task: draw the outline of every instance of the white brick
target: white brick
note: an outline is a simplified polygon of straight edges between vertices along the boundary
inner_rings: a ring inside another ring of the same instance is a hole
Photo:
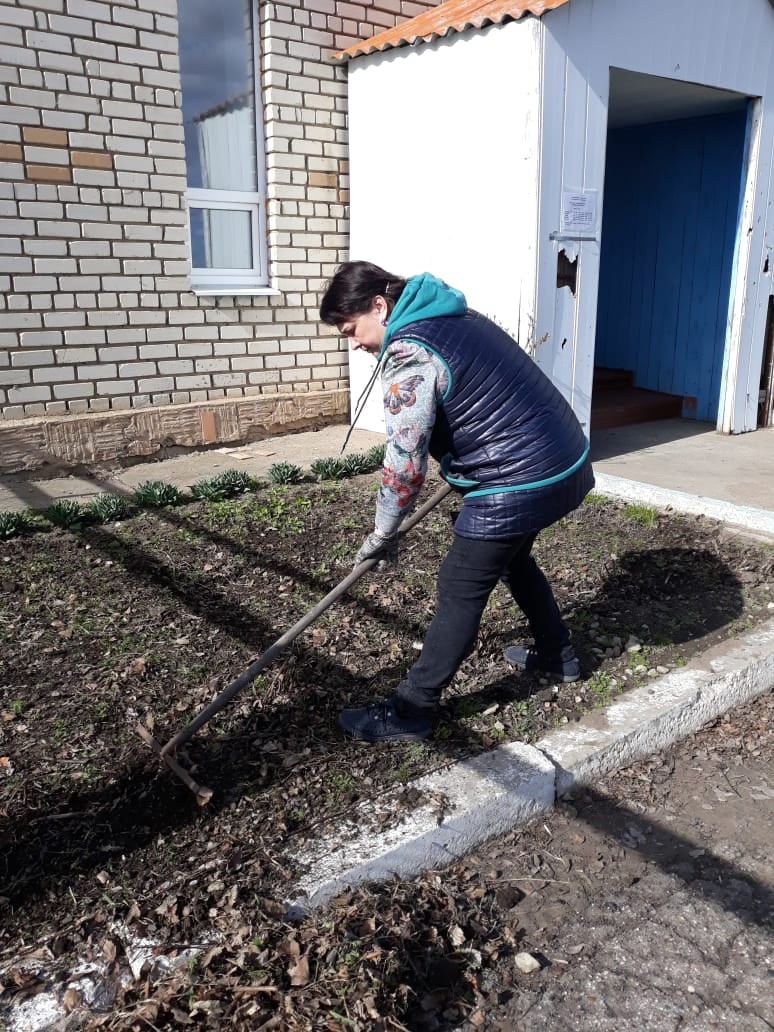
[[[37,57],[38,63],[41,68],[58,70],[70,73],[83,74],[83,62],[81,58],[74,55],[43,51],[37,51]],[[68,98],[64,95],[60,98],[63,102]]]
[[[33,383],[59,383],[75,380],[75,369],[71,366],[60,366],[44,368],[37,368],[32,371],[32,377]]]
[[[87,292],[100,290],[100,280],[98,276],[86,276],[80,275],[63,275],[59,277],[59,289],[63,291]],[[96,305],[96,299],[94,295],[76,293],[80,303],[92,305]]]
[[[124,346],[107,347],[98,349],[98,357],[101,362],[125,362],[136,361],[137,357],[137,347],[124,345]]]
[[[35,50],[52,51],[67,54],[71,54],[73,50],[73,45],[72,40],[68,35],[60,34],[53,32],[45,32],[30,30],[26,31],[26,42],[27,46]]]
[[[67,0],[67,11],[69,15],[79,18],[92,19],[96,21],[111,22],[111,5],[107,3],[94,2],[94,0]]]
[[[34,264],[36,273],[51,273],[56,275],[67,274],[77,274],[78,269],[76,260],[73,258],[36,258]]]
[[[1,53],[3,62],[13,67],[34,67],[36,64],[36,56],[35,52],[25,47],[23,43],[23,38],[19,30],[15,29],[6,30],[15,36],[19,46],[3,45]]]
[[[110,186],[114,186],[116,182],[115,174],[107,170],[99,170],[83,168],[73,168],[73,179],[76,184]]]
[[[86,239],[88,240],[76,240],[69,243],[70,253],[77,257],[81,256],[102,257],[110,255],[112,250],[108,241]]]
[[[73,347],[82,348],[95,345],[104,344],[106,341],[105,331],[97,329],[76,329],[65,331],[65,343],[67,347]]]
[[[154,362],[136,362],[134,363],[128,363],[119,365],[119,376],[123,378],[146,377],[155,375],[157,370]]]
[[[57,282],[55,278],[50,276],[32,276],[18,276],[14,277],[14,290],[23,293],[27,292],[31,293],[36,292],[52,292],[57,290]]]
[[[58,100],[58,105],[60,109],[72,112],[80,112],[86,114],[94,114],[99,112],[100,108],[99,101],[95,98],[84,96],[69,94],[60,94]]]
[[[61,311],[44,313],[43,318],[44,327],[56,327],[71,328],[85,325],[86,318],[84,312],[78,312]]]
[[[44,85],[53,90],[55,87],[53,82],[49,83],[45,74],[36,69],[23,68],[19,69],[18,78],[21,85],[26,86],[42,88]],[[65,78],[57,73],[50,73],[53,78],[60,79]],[[7,101],[7,91],[3,89],[3,101]],[[12,82],[16,80],[11,79]]]
[[[144,11],[139,11],[123,8],[115,8],[113,15],[113,22],[152,30],[154,26],[154,20],[152,15]]]
[[[23,256],[9,256],[0,258],[0,273],[14,274],[23,273],[30,273],[33,271],[31,259]]]
[[[81,226],[76,222],[66,221],[42,221],[38,223],[37,229],[39,234],[43,236],[64,237],[70,239],[80,236],[81,232]]]
[[[122,311],[94,311],[87,313],[87,322],[89,326],[125,326],[127,323],[127,313]]]
[[[206,389],[211,386],[211,380],[209,376],[205,375],[193,375],[189,376],[180,376],[177,381],[177,386],[182,389],[194,390],[198,388]]]
[[[151,343],[145,346],[141,346],[139,350],[139,357],[142,359],[155,360],[176,357],[176,347],[174,343]],[[148,335],[150,340],[150,334],[155,331],[149,330]]]
[[[43,402],[51,399],[51,388],[43,386],[23,386],[10,388],[8,392],[8,401],[12,404],[27,404],[31,402]]]
[[[107,379],[114,379],[117,375],[117,368],[115,364],[109,363],[105,363],[95,366],[79,365],[78,370],[79,380],[97,381]]]
[[[158,68],[160,61],[160,57],[158,51],[145,49],[123,47],[119,46],[117,55],[119,63],[128,65],[153,68]]]
[[[165,88],[174,90],[180,87],[180,79],[178,74],[153,68],[143,68],[142,73],[142,82],[154,87]]]
[[[140,328],[125,328],[115,329],[109,328],[107,332],[107,339],[110,344],[124,344],[129,343],[135,345],[145,341],[145,331]]]
[[[55,385],[53,389],[54,398],[67,399],[79,399],[91,397],[94,393],[94,388],[92,384],[81,382],[67,384]],[[83,411],[86,409],[77,409],[71,405],[71,411]]]
[[[117,58],[116,46],[112,43],[99,41],[90,39],[76,39],[74,49],[76,54],[90,58],[95,58],[102,61],[115,62]]]
[[[12,370],[4,369],[0,374],[0,384],[5,387],[17,386],[30,383],[31,377],[30,369],[18,369]]]
[[[120,272],[120,261],[111,259],[100,257],[81,258],[78,264],[78,270],[83,276],[96,275],[103,275],[115,272]]]
[[[49,24],[52,30],[58,32],[67,34],[73,36],[84,36],[89,38],[93,35],[94,29],[93,23],[89,20],[56,14],[49,15]]]
[[[171,391],[175,385],[174,378],[170,377],[156,377],[154,378],[139,379],[138,384],[138,390],[145,393],[151,393],[163,391]]]
[[[189,360],[187,361],[175,360],[177,361],[158,361],[158,373],[176,376],[189,373],[193,371],[193,362]]]
[[[83,129],[86,125],[86,119],[85,115],[71,112],[55,111],[45,111],[43,114],[43,124],[48,128],[73,129]]]
[[[28,27],[33,27],[35,23],[33,11],[11,7],[5,3],[0,10],[0,24],[7,25],[16,25]]]
[[[45,164],[64,165],[68,165],[70,161],[70,156],[69,151],[65,148],[41,147],[27,146],[25,149],[25,159],[29,162]]]
[[[143,119],[144,115],[143,106],[138,103],[126,101],[110,101],[106,100],[102,106],[103,114],[112,118],[129,119]]]
[[[131,27],[121,26],[110,24],[96,23],[94,36],[95,34],[96,39],[117,43],[132,45],[137,44],[137,30]]]

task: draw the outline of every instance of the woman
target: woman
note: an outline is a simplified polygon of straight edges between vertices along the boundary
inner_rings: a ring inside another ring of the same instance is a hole
[[[387,444],[373,532],[366,537],[354,561],[397,550],[396,532],[425,480],[429,454],[441,463],[442,476],[463,494],[463,503],[454,525],[454,540],[438,574],[436,609],[419,658],[390,699],[340,713],[339,724],[353,737],[370,742],[427,738],[436,723],[442,693],[475,643],[483,610],[499,579],[503,580],[526,616],[534,639],[534,649],[519,645],[505,649],[505,658],[514,668],[545,672],[560,681],[575,681],[580,676],[579,665],[550,587],[530,553],[538,532],[576,508],[594,484],[583,429],[561,393],[510,336],[490,320],[468,308],[463,294],[427,273],[405,280],[371,263],[356,261],[340,266],[321,300],[320,318],[349,338],[353,347],[377,355],[382,381],[387,431]]]

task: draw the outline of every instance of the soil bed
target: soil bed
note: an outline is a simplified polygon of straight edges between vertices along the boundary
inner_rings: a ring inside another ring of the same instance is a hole
[[[109,1028],[445,1028],[463,1016],[448,1014],[444,987],[472,960],[456,943],[457,906],[437,874],[400,887],[354,893],[292,926],[285,921],[283,904],[298,874],[289,856],[367,798],[388,798],[394,814],[417,803],[413,777],[513,739],[529,740],[688,660],[693,654],[772,615],[774,552],[768,545],[732,536],[715,523],[591,497],[576,513],[541,535],[535,550],[571,627],[582,665],[582,681],[559,687],[510,671],[501,656],[504,645],[528,638],[526,624],[502,587],[490,599],[477,645],[448,692],[444,718],[432,742],[372,749],[343,740],[336,726],[338,709],[388,694],[416,656],[433,607],[435,575],[450,540],[455,499],[446,499],[405,542],[398,565],[365,577],[194,739],[182,757],[215,795],[204,810],[158,761],[133,730],[138,720],[165,741],[347,574],[356,548],[373,523],[373,475],[335,483],[265,488],[239,499],[145,513],[118,524],[36,534],[0,544],[0,1009],[54,984],[76,1028],[97,1020]],[[500,925],[503,901],[485,891],[469,896],[465,941],[484,966],[517,946]],[[86,962],[102,968],[100,997],[76,980],[75,969]],[[126,967],[141,938],[156,959]]]

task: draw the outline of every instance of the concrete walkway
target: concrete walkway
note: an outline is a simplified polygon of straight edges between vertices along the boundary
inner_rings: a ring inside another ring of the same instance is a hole
[[[774,428],[736,436],[719,435],[709,424],[680,420],[668,420],[595,432],[592,444],[592,458],[600,491],[677,511],[696,512],[765,533],[774,534]],[[346,426],[334,425],[315,431],[284,435],[246,445],[191,452],[122,468],[44,476],[39,472],[0,476],[0,511],[17,511],[27,508],[43,508],[57,498],[85,500],[102,491],[129,492],[145,480],[165,480],[183,489],[234,466],[261,478],[275,462],[290,462],[307,469],[314,459],[338,456],[346,434]],[[364,451],[384,441],[382,433],[354,430],[346,453]]]
[[[570,730],[557,731],[532,747],[515,742],[422,780],[416,786],[429,796],[440,791],[450,799],[451,810],[439,826],[436,808],[419,806],[406,820],[377,837],[362,833],[356,819],[337,839],[308,843],[307,874],[292,905],[304,906],[321,902],[346,885],[397,874],[405,876],[445,863],[493,835],[519,824],[554,805],[556,798],[577,783],[592,783],[607,772],[659,750],[725,711],[774,687],[774,618],[754,631],[724,643],[688,665],[616,700],[607,709],[590,713]],[[700,513],[774,540],[774,429],[727,438],[710,427],[677,420],[597,432],[591,445],[598,490],[609,495],[677,511]],[[339,425],[316,431],[271,438],[246,446],[191,453],[122,469],[44,479],[39,474],[5,477],[0,483],[0,511],[44,507],[56,498],[86,499],[101,491],[131,492],[141,481],[159,479],[183,488],[235,466],[261,478],[277,462],[292,462],[306,469],[315,458],[338,456],[347,428]],[[355,430],[347,452],[363,451],[384,441],[381,434]]]

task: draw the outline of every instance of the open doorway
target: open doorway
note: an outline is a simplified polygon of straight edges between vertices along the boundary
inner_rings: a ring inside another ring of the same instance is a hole
[[[592,429],[678,416],[716,424],[720,407],[724,360],[745,167],[749,98],[739,93],[611,68],[609,113],[592,415]]]

